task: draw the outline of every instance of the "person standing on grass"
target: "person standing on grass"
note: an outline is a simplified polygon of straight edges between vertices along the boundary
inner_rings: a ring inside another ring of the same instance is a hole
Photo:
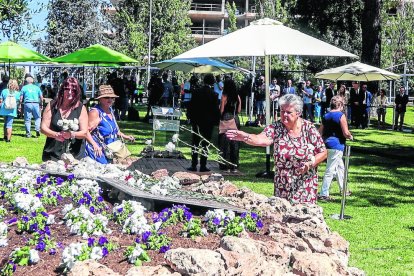
[[[4,116],[4,139],[7,143],[11,141],[12,130],[13,120],[17,115],[18,104],[20,97],[19,86],[17,80],[13,80],[8,81],[8,85],[6,89],[3,89],[0,93],[0,116]]]
[[[344,173],[345,167],[342,159],[346,138],[351,140],[354,138],[348,129],[347,118],[343,112],[344,106],[344,98],[338,95],[332,98],[330,104],[331,111],[324,115],[322,119],[322,123],[319,128],[319,131],[323,138],[325,144],[328,150],[327,164],[322,186],[318,200],[332,200],[329,196],[329,189],[334,176],[336,176],[340,189],[342,192],[344,181]],[[351,191],[347,191],[349,196]]]
[[[34,80],[30,75],[26,79],[27,84],[23,86],[21,90],[20,101],[20,110],[23,103],[24,105],[24,118],[26,134],[26,137],[29,138],[31,137],[31,122],[32,116],[35,120],[35,125],[36,137],[40,137],[41,111],[43,107],[43,96],[41,91],[39,87],[33,84]]]
[[[211,141],[214,126],[218,124],[220,115],[217,96],[214,91],[214,87],[215,80],[213,74],[206,74],[204,77],[204,85],[193,93],[188,109],[187,115],[191,122],[193,131],[199,135],[193,133],[192,138],[192,163],[188,170],[193,171],[197,171],[198,159],[198,154],[201,149],[200,164],[199,172],[206,172],[210,171],[207,167],[207,160],[208,154],[207,141]],[[201,139],[200,134],[205,139]]]
[[[383,128],[385,128],[385,122],[386,110],[388,103],[388,99],[385,92],[385,89],[381,89],[380,91],[380,95],[376,98],[377,111],[378,119],[378,129]]]
[[[313,204],[316,203],[318,182],[317,166],[326,159],[327,153],[324,143],[320,134],[312,123],[302,118],[301,117],[303,106],[303,102],[299,96],[291,94],[286,94],[279,99],[281,119],[266,127],[262,133],[256,135],[247,133],[239,130],[227,130],[226,135],[230,140],[243,141],[249,145],[265,147],[274,144],[275,175],[274,182],[274,195],[278,197],[284,198],[294,204],[307,203]]]
[[[401,85],[399,94],[395,96],[395,117],[394,130],[397,130],[397,126],[399,131],[403,131],[404,118],[406,110],[406,104],[407,106],[409,100],[408,95],[405,94],[405,88]],[[397,124],[400,123],[399,125]]]
[[[85,157],[85,139],[88,132],[88,116],[86,108],[82,105],[81,100],[82,93],[77,79],[73,77],[69,77],[64,80],[59,89],[57,98],[53,100],[46,106],[41,126],[42,133],[47,136],[46,142],[43,150],[42,159],[44,161],[52,160],[55,161],[60,160],[62,153],[70,153],[74,158],[79,160]],[[69,120],[74,124],[67,128],[64,125],[64,120]]]

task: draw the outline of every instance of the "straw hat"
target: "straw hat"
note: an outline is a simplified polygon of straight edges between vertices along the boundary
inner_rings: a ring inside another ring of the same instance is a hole
[[[120,96],[117,96],[114,92],[113,88],[109,85],[101,85],[99,88],[99,92],[97,97],[95,98],[97,99],[109,97],[112,98],[117,98]]]

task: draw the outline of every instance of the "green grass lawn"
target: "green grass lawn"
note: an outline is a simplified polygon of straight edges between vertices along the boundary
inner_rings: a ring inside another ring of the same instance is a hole
[[[353,193],[347,202],[345,213],[353,218],[349,220],[340,221],[332,220],[329,216],[340,212],[340,195],[336,182],[332,183],[331,194],[338,201],[326,203],[318,203],[323,207],[326,220],[333,231],[337,231],[350,242],[350,265],[359,267],[364,270],[370,275],[414,275],[414,134],[379,130],[372,128],[364,130],[351,130],[356,140],[351,143],[351,155],[349,173],[349,186]],[[272,180],[267,179],[257,179],[254,174],[265,169],[265,149],[242,145],[240,152],[240,169],[245,175],[241,177],[234,177],[228,178],[239,186],[246,186],[257,192],[270,196],[273,192]],[[24,156],[32,163],[41,163],[41,155],[45,139],[43,135],[39,138],[24,138],[23,120],[16,120],[11,144],[0,140],[0,162],[10,162],[18,156]],[[120,127],[125,133],[134,135],[137,139],[135,143],[129,144],[129,148],[133,154],[138,154],[144,146],[144,140],[152,137],[152,126],[142,122],[120,122]],[[407,127],[414,125],[414,109],[410,108],[406,115]],[[187,133],[181,133],[179,137],[189,143],[191,136]],[[323,163],[319,168],[320,182],[326,167]],[[261,128],[243,128],[249,132],[260,132]],[[189,148],[181,147],[182,151],[189,157]],[[391,122],[391,115],[389,111],[387,121]]]

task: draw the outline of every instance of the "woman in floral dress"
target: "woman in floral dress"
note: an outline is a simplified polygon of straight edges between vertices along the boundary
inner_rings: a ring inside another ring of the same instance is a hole
[[[279,101],[281,112],[281,119],[273,124],[266,127],[263,132],[257,135],[251,134],[238,130],[230,130],[226,132],[227,137],[232,140],[243,141],[250,145],[267,147],[274,144],[275,175],[274,182],[274,195],[288,200],[292,203],[315,203],[317,198],[318,182],[317,167],[319,163],[326,159],[327,153],[324,143],[319,133],[312,123],[301,118],[303,103],[300,97],[292,94],[288,94],[281,97]]]

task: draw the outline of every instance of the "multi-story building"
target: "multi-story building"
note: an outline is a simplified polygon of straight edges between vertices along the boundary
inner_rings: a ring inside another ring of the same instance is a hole
[[[192,24],[191,28],[193,37],[201,44],[215,39],[223,35],[227,34],[229,22],[228,15],[226,8],[226,2],[233,3],[234,1],[236,8],[237,25],[239,28],[249,25],[249,23],[255,19],[256,15],[256,8],[253,0],[236,0],[232,1],[224,0],[193,0],[189,14]]]
[[[189,16],[192,22],[191,31],[192,31],[192,35],[198,43],[203,44],[224,35],[228,33],[229,17],[226,7],[226,2],[235,3],[236,9],[237,27],[239,28],[247,26],[252,21],[256,18],[256,11],[255,0],[192,0]],[[112,14],[116,12],[115,7],[109,6],[104,9],[107,13]],[[111,4],[115,5],[120,1],[118,0],[111,0]]]

